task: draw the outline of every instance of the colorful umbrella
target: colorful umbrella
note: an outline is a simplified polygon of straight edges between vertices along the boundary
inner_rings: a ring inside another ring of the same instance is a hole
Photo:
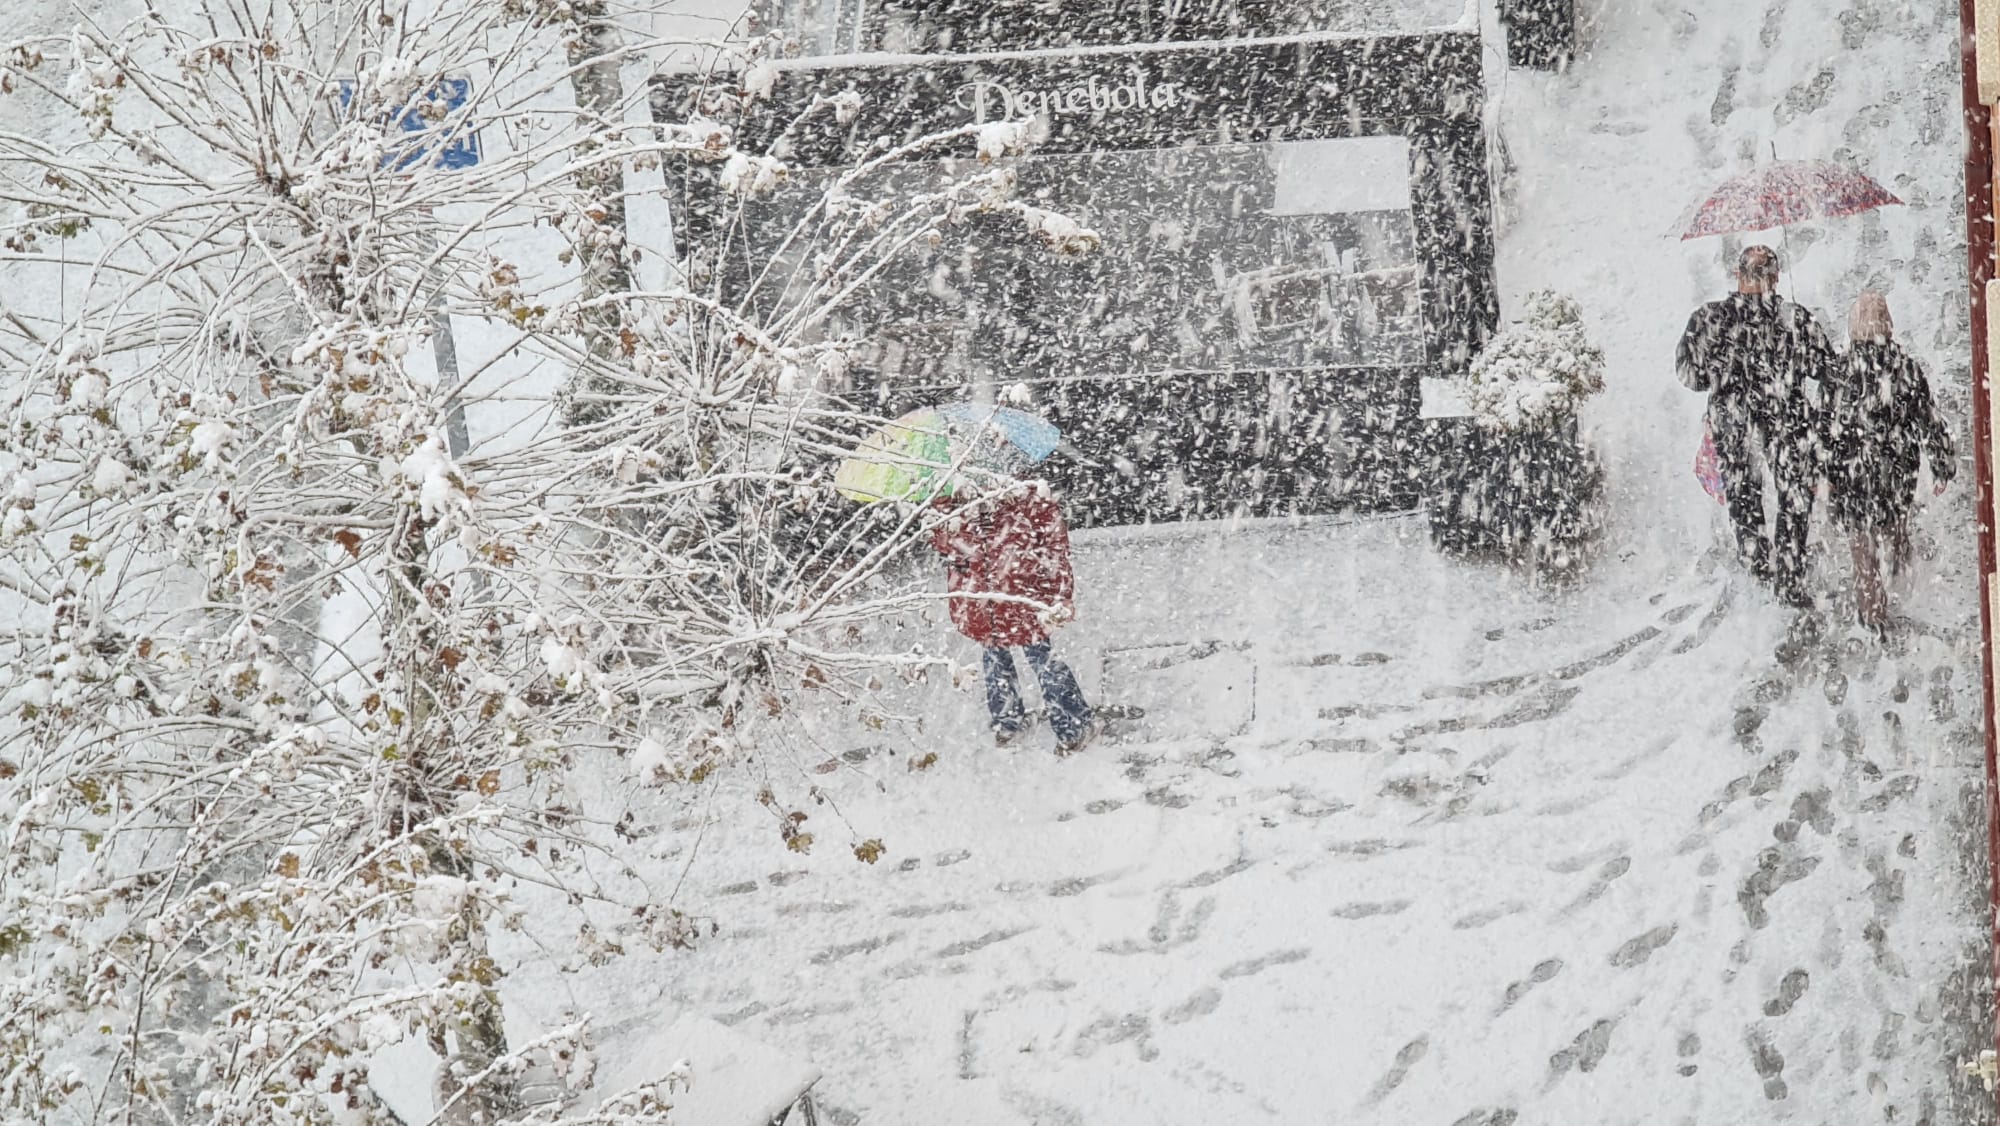
[[[1774,161],[1727,180],[1691,209],[1680,228],[1682,241],[1709,236],[1770,229],[1812,219],[1840,217],[1903,202],[1868,176],[1831,161]]]
[[[1023,464],[1044,461],[1058,446],[1061,434],[1054,425],[1034,415],[1014,409],[967,402],[956,402],[918,409],[876,430],[836,469],[835,486],[845,497],[865,503],[887,500],[922,500],[955,494],[961,482],[956,471],[968,468],[994,473],[1010,473]]]
[[[1054,453],[1060,443],[1060,432],[1056,426],[1039,416],[1021,410],[964,401],[937,405],[933,409],[958,433],[970,440],[989,432],[996,433],[1031,462],[1040,462]]]

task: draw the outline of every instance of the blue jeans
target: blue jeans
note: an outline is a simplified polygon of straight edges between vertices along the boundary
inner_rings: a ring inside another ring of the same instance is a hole
[[[1025,646],[1021,650],[1038,679],[1050,724],[1059,742],[1067,744],[1081,736],[1092,719],[1092,710],[1084,698],[1071,669],[1063,663],[1052,658],[1050,644],[1045,641]],[[1015,664],[1009,649],[988,647],[983,652],[983,667],[989,711],[994,729],[1010,733],[1018,732],[1025,724],[1025,710],[1017,685]]]

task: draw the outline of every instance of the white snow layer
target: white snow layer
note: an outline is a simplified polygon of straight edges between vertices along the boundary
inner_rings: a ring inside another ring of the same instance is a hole
[[[1617,0],[1588,5],[1590,55],[1561,76],[1488,66],[1498,123],[1516,165],[1498,269],[1510,302],[1545,287],[1576,295],[1608,368],[1585,419],[1611,470],[1612,529],[1603,555],[1575,588],[1536,588],[1518,573],[1438,559],[1416,518],[1078,536],[1080,622],[1056,643],[1095,699],[1147,707],[1147,716],[1077,759],[1055,761],[1043,727],[1005,752],[989,746],[978,693],[925,684],[888,698],[924,730],[872,732],[831,706],[795,746],[764,748],[756,778],[726,775],[698,793],[634,792],[635,813],[656,828],[633,860],[721,930],[696,950],[570,975],[519,949],[517,1019],[545,1027],[590,1010],[616,1041],[692,1010],[822,1068],[822,1121],[1014,1123],[1662,1123],[1985,1120],[1990,1102],[1954,1072],[1986,1037],[1981,729],[1970,488],[1960,485],[1922,515],[1905,635],[1887,646],[1846,630],[1845,548],[1816,547],[1828,638],[1789,663],[1774,658],[1789,617],[1721,551],[1721,514],[1691,476],[1702,402],[1673,380],[1671,348],[1692,305],[1723,293],[1722,244],[1660,237],[1690,198],[1758,156],[1851,156],[1910,205],[1789,233],[1787,289],[1829,318],[1863,285],[1883,290],[1968,444],[1954,5]],[[806,808],[819,843],[809,857],[788,851],[766,821],[718,811],[749,802],[765,773],[832,799]],[[977,657],[935,611],[922,623],[967,662]],[[888,852],[871,867],[847,847],[878,836]]]
[[[1564,75],[1504,71],[1490,8],[1490,89],[1516,165],[1498,271],[1510,301],[1545,287],[1577,296],[1609,370],[1585,417],[1610,468],[1614,526],[1603,556],[1574,589],[1538,589],[1513,572],[1438,559],[1413,518],[1078,538],[1079,620],[1056,643],[1095,699],[1147,707],[1147,717],[1072,761],[1053,760],[1041,727],[1005,753],[990,748],[978,694],[935,682],[889,696],[925,728],[872,732],[830,704],[805,737],[694,791],[632,785],[663,749],[575,784],[627,796],[640,827],[627,859],[677,904],[720,927],[696,949],[562,974],[543,945],[497,935],[514,1022],[546,1030],[572,1009],[594,1014],[608,1060],[624,1067],[684,1011],[711,1019],[821,1069],[822,1120],[837,1123],[1681,1123],[1989,1120],[1991,1103],[1953,1073],[1986,1036],[1980,705],[1970,485],[1961,484],[1924,514],[1906,638],[1889,648],[1841,632],[1791,665],[1773,659],[1787,617],[1718,550],[1719,512],[1690,475],[1702,404],[1673,380],[1670,349],[1692,304],[1723,292],[1722,244],[1660,237],[1691,199],[1756,156],[1851,156],[1910,205],[1790,233],[1787,288],[1833,325],[1862,286],[1883,290],[1968,448],[1956,6],[1887,0],[1588,1],[1592,53]],[[833,800],[806,808],[820,845],[802,857],[745,808],[767,773],[795,795],[816,784]],[[448,458],[432,448],[400,468],[436,511],[463,504]],[[1831,619],[1844,620],[1842,551],[1825,544],[1817,578]],[[220,460],[233,435],[190,435],[195,456]],[[975,662],[938,611],[917,624]],[[888,852],[867,866],[847,846],[879,836]],[[124,487],[108,462],[95,487]]]

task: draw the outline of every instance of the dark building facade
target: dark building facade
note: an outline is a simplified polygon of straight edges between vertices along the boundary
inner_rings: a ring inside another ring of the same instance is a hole
[[[1014,162],[1016,197],[1072,217],[1102,237],[1097,251],[1059,258],[1022,236],[1013,217],[978,219],[879,278],[834,327],[865,342],[852,393],[881,411],[1024,384],[1068,442],[1047,467],[1080,524],[1128,523],[1407,507],[1416,501],[1424,456],[1418,413],[1419,379],[1463,368],[1497,320],[1479,40],[1476,30],[1328,33],[1368,4],[1198,1],[889,3],[816,0],[806,9],[771,14],[809,27],[771,92],[740,125],[751,149],[779,140],[795,172],[788,187],[740,216],[746,228],[782,231],[832,174],[879,138],[910,139],[966,122],[1040,116],[1048,135]],[[729,218],[697,167],[688,168],[678,214],[683,247],[698,247]],[[667,75],[653,92],[660,120],[684,120],[704,81]],[[814,98],[852,90],[862,96],[857,114],[799,117]],[[899,171],[908,187],[976,165],[964,154]]]

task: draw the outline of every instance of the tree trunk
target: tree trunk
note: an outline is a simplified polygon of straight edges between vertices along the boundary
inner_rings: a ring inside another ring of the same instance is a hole
[[[450,800],[441,777],[433,777],[435,741],[450,739],[449,729],[433,724],[453,690],[448,681],[454,674],[435,658],[442,644],[430,622],[430,607],[426,606],[428,522],[412,511],[394,538],[390,563],[385,644],[402,668],[406,705],[404,747],[399,788],[403,807],[389,829],[398,835],[448,810]],[[430,1030],[430,1046],[446,1063],[436,1082],[436,1096],[441,1106],[461,1094],[463,1079],[484,1071],[508,1051],[497,985],[498,970],[488,952],[482,915],[473,896],[464,898],[450,933],[456,944],[454,966],[479,987],[474,1001],[456,1016]],[[521,1109],[514,1077],[496,1074],[468,1090],[440,1120],[451,1126],[479,1126],[506,1121]],[[468,861],[445,842],[428,836],[420,841],[433,870],[465,881],[476,875]]]

